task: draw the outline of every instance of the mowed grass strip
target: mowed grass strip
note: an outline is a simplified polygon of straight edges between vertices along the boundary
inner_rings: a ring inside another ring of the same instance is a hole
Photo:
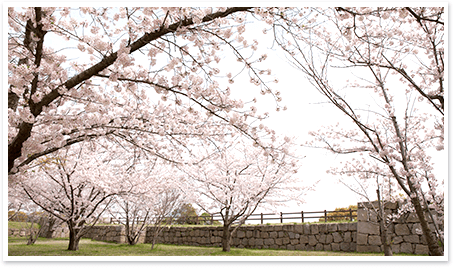
[[[383,256],[383,253],[367,253],[345,252],[317,251],[284,250],[266,249],[248,249],[232,248],[230,252],[223,252],[220,247],[210,247],[188,246],[159,244],[151,251],[151,244],[139,244],[132,246],[125,244],[120,244],[95,241],[88,239],[81,239],[78,251],[67,251],[68,239],[51,239],[39,238],[37,242],[33,245],[26,245],[26,238],[15,238],[9,237],[8,256]],[[401,253],[397,255],[403,256]]]

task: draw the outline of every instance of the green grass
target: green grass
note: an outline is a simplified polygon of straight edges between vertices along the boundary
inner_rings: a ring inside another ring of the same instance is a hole
[[[21,228],[29,229],[31,225],[31,223],[29,222],[20,222],[8,221],[8,228],[17,229],[23,229]],[[34,223],[33,226],[34,229],[39,229],[40,225],[36,223]]]
[[[232,248],[230,252],[224,252],[218,247],[207,247],[185,246],[159,244],[151,251],[151,244],[139,244],[132,246],[125,244],[119,244],[96,241],[88,239],[81,239],[78,251],[67,251],[68,239],[53,239],[39,238],[37,242],[33,245],[26,245],[26,238],[8,237],[8,255],[11,256],[383,256],[383,253],[367,253],[345,252],[315,251],[282,250],[266,249],[246,249]],[[397,256],[415,256],[411,255],[397,254]]]

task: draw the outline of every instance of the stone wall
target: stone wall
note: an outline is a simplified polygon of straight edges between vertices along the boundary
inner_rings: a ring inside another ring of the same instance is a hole
[[[309,224],[269,225],[241,226],[237,231],[232,238],[232,247],[243,248],[268,248],[277,249],[300,250],[341,251],[356,251],[356,223],[330,223],[328,224]],[[201,246],[221,246],[222,234],[222,227],[215,227],[202,226],[198,227],[168,227],[163,230],[158,239],[158,243]],[[145,243],[151,243],[152,235],[152,229],[148,228]]]
[[[82,237],[88,238],[99,241],[113,242],[118,243],[128,243],[127,239],[124,225],[108,225],[104,226],[94,226]],[[141,234],[138,240],[138,243],[144,243],[145,239],[145,229]]]
[[[108,225],[102,226],[95,226],[91,227],[89,231],[82,237],[86,238],[90,238],[94,240],[101,241],[110,242],[123,243],[127,243],[127,240],[125,234],[125,227],[122,225]]]
[[[18,228],[8,228],[8,236],[11,237],[24,237],[29,236],[30,232],[30,229],[26,228],[16,229]]]
[[[428,254],[429,252],[428,247],[422,232],[418,218],[414,212],[403,216],[393,223],[389,224],[388,233],[392,242],[392,249],[394,253]],[[377,215],[372,208],[377,207],[378,203],[374,202],[371,204],[366,204],[358,203],[358,208],[357,247],[356,252],[381,252],[384,250],[381,242],[380,231]],[[386,203],[384,207],[386,216],[392,213],[397,213],[398,205],[397,203]],[[431,230],[435,231],[434,225],[432,220],[428,219]],[[436,221],[441,219],[439,216],[435,215]]]

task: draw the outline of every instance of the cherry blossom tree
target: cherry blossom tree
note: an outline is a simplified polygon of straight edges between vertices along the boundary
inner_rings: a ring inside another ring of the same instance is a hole
[[[232,89],[222,84],[233,83],[240,69],[250,77],[251,84],[259,87],[260,93],[271,95],[277,102],[281,99],[270,86],[266,77],[271,72],[254,66],[265,59],[267,55],[255,55],[259,43],[244,36],[246,15],[254,13],[257,19],[265,18],[262,9],[249,7],[209,8],[174,7],[168,8],[76,8],[32,7],[26,8],[8,7],[8,173],[13,174],[26,169],[32,161],[81,141],[107,136],[138,147],[150,154],[174,162],[184,162],[193,144],[206,142],[206,136],[219,140],[237,131],[260,144],[262,136],[273,135],[269,133],[258,134],[249,132],[252,120],[266,118],[247,102],[235,99],[230,96]],[[220,63],[231,58],[237,59],[237,65],[230,69]]]
[[[294,176],[298,169],[298,159],[292,155],[292,141],[287,137],[281,144],[276,143],[274,149],[264,150],[240,139],[235,140],[218,148],[218,152],[213,154],[210,158],[200,164],[184,168],[192,184],[191,188],[197,194],[195,203],[205,211],[212,214],[218,213],[222,216],[223,226],[222,247],[224,251],[230,251],[231,238],[233,234],[259,206],[266,206],[273,207],[286,201],[290,200],[302,202],[302,196],[305,189],[301,181]]]
[[[156,159],[155,160],[141,163],[134,161],[135,166],[131,166],[123,176],[123,186],[128,188],[127,192],[116,196],[112,206],[108,209],[110,214],[121,224],[125,225],[125,234],[129,244],[134,245],[137,243],[144,229],[149,225],[153,225],[153,234],[152,249],[154,245],[157,237],[163,227],[171,222],[168,220],[172,211],[180,206],[185,196],[184,191],[184,183],[181,172],[169,165],[156,163],[160,160]]]
[[[79,146],[74,145],[49,155],[45,158],[33,162],[34,166],[23,173],[11,176],[11,180],[17,184],[16,188],[22,189],[30,200],[46,212],[66,223],[69,229],[69,241],[68,250],[78,250],[80,238],[96,223],[102,214],[108,207],[115,195],[123,192],[122,178],[115,171],[109,158],[94,152],[93,144],[85,143],[80,143]]]
[[[443,255],[443,250],[439,247],[427,221],[430,215],[430,208],[434,208],[443,214],[443,178],[435,177],[430,151],[434,149],[443,150],[444,84],[444,9],[439,7],[405,8],[380,8],[318,8],[301,10],[301,15],[293,20],[284,18],[274,23],[276,42],[283,48],[292,64],[306,75],[317,90],[352,123],[352,128],[337,125],[324,130],[311,132],[317,142],[314,146],[322,147],[337,154],[356,155],[341,168],[335,168],[330,172],[343,176],[354,175],[362,181],[374,176],[381,176],[388,190],[402,193],[409,199],[419,219],[431,255]],[[344,77],[355,77],[351,83]]]

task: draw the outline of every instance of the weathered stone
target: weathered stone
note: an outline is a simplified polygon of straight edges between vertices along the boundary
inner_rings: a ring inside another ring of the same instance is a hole
[[[294,239],[295,237],[295,233],[290,231],[289,233],[288,231],[288,235],[290,239]]]
[[[410,233],[410,231],[407,225],[408,224],[396,224],[395,227],[395,231],[396,235],[409,235]]]
[[[392,243],[395,244],[399,244],[403,242],[403,236],[396,236],[392,238]]]
[[[311,230],[311,234],[318,234],[319,232],[319,228],[318,224],[314,224],[310,225]]]
[[[369,234],[368,240],[368,244],[371,245],[380,245],[382,244],[381,239],[381,237],[380,236],[370,235]]]
[[[270,234],[270,238],[277,238],[278,237],[278,233],[276,231],[272,231]]]
[[[290,243],[290,239],[288,237],[284,237],[283,240],[283,244],[285,245]]]
[[[305,250],[305,246],[302,244],[296,244],[295,246],[295,250]]]
[[[284,232],[283,231],[279,231],[278,234],[279,239],[280,238],[284,237]]]
[[[270,238],[266,238],[268,239],[264,239],[264,244],[266,245],[270,245],[274,244],[274,239]]]
[[[419,218],[417,216],[415,212],[411,212],[406,220],[407,223],[415,223],[419,222]]]
[[[420,243],[419,235],[407,235],[409,236],[404,236],[403,238],[405,242],[417,244]]]
[[[261,235],[260,237],[265,239],[268,238],[269,238],[269,233],[267,232],[263,232],[262,230]]]
[[[358,222],[357,231],[358,233],[371,234],[375,235],[379,235],[380,233],[379,225],[368,222]]]
[[[247,230],[246,233],[246,237],[249,238],[253,237],[253,232],[251,230]]]
[[[378,222],[377,213],[375,211],[371,210],[369,212],[369,221],[372,222]]]
[[[336,243],[332,243],[331,245],[332,251],[340,251],[340,244]]]
[[[366,209],[358,209],[357,214],[357,221],[360,222],[367,222],[369,219],[368,214]]]
[[[304,225],[303,226],[303,234],[307,234],[307,235],[311,234],[311,227],[310,227],[311,225],[306,224]]]
[[[357,244],[360,245],[366,245],[368,242],[368,236],[367,234],[363,234],[359,233],[361,234],[357,234]]]
[[[303,234],[303,225],[299,224],[297,225],[295,225],[294,231],[299,234]]]
[[[392,244],[391,247],[393,253],[400,253],[400,244]]]
[[[332,249],[330,244],[326,244],[323,246],[323,250],[326,251],[331,251]]]
[[[357,223],[355,222],[351,222],[353,223],[348,223],[348,227],[349,225],[348,230],[351,231],[355,231],[356,233],[357,229]]]
[[[393,210],[397,209],[398,205],[397,202],[387,202],[384,204],[384,208],[387,209]]]
[[[309,241],[309,239],[307,235],[302,235],[299,240],[301,244],[307,244]]]
[[[290,244],[295,245],[299,244],[299,239],[291,239],[290,242]]]
[[[339,243],[339,242],[343,241],[341,234],[338,232],[336,232],[331,235],[333,235],[333,239],[335,243]]]
[[[341,223],[339,224],[338,225],[338,230],[343,232],[348,231],[349,227],[349,223]]]
[[[244,238],[245,236],[245,232],[241,230],[239,230],[235,233],[238,235],[235,235],[239,238]]]
[[[327,244],[331,244],[333,241],[333,235],[332,234],[328,234],[326,237],[326,242]]]
[[[415,249],[414,254],[423,255],[428,255],[429,253],[429,251],[428,246],[424,245],[417,244],[415,247]]]
[[[317,241],[314,235],[309,235],[309,240],[308,242],[310,246],[315,246],[317,243]]]
[[[321,234],[319,238],[318,239],[319,243],[325,244],[326,242],[326,235],[325,234]]]
[[[414,223],[411,227],[411,233],[417,235],[421,235],[423,234],[421,224],[419,223]]]
[[[320,224],[319,227],[319,233],[323,234],[326,233],[327,233],[327,224]]]
[[[364,245],[357,245],[357,251],[360,252],[381,252],[381,250],[379,246],[371,245],[368,246]]]
[[[400,244],[401,248],[400,246],[400,251],[403,253],[413,253],[413,251],[412,244],[410,243],[402,243]]]
[[[277,246],[278,245],[282,245],[283,243],[283,239],[281,238],[278,238],[274,239],[274,240]]]
[[[325,224],[327,225],[327,231],[330,232],[334,232],[338,230],[337,226],[339,225],[332,223],[329,224]]]
[[[351,232],[345,232],[343,237],[343,241],[346,242],[350,242],[352,241]]]
[[[323,244],[317,243],[315,247],[315,250],[318,251],[322,251],[323,249]]]
[[[290,244],[289,243],[286,247],[287,250],[295,250],[295,246]]]
[[[255,240],[257,239],[253,238],[249,238],[248,241],[248,245],[250,246],[254,246],[255,244]],[[262,240],[263,242],[263,239]]]
[[[255,239],[255,244],[256,246],[260,246],[264,245],[264,239],[260,238],[256,238],[258,239]]]
[[[340,245],[341,251],[348,252],[350,251],[350,243],[342,242],[344,243],[340,243]]]

